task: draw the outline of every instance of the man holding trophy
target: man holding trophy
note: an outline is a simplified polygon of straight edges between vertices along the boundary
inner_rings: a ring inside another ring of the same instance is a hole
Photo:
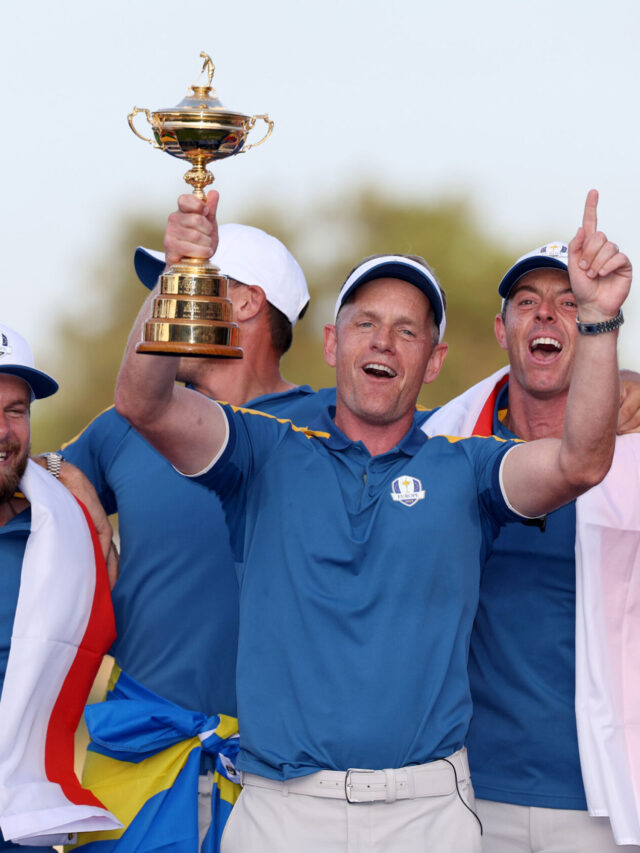
[[[614,322],[631,283],[629,261],[595,229],[595,195],[589,194],[582,224],[570,246],[569,272],[580,320],[603,332],[579,336],[563,437],[524,444],[490,438],[428,438],[412,424],[421,383],[435,380],[444,359],[444,303],[432,271],[414,259],[391,255],[362,261],[347,278],[338,298],[335,323],[325,329],[325,357],[337,370],[337,403],[306,429],[216,403],[174,383],[180,360],[136,353],[148,306],[133,329],[118,382],[116,408],[178,469],[218,493],[230,524],[232,549],[241,573],[240,634],[237,683],[241,746],[237,764],[245,786],[223,837],[223,851],[343,851],[429,849],[479,851],[480,833],[463,745],[471,711],[465,663],[483,556],[501,524],[547,513],[600,481],[611,462],[619,397]]]
[[[190,850],[216,851],[226,815],[238,796],[231,765],[221,765],[215,751],[227,748],[216,739],[194,740],[193,735],[216,729],[217,737],[234,734],[236,713],[235,672],[238,625],[238,587],[225,519],[218,497],[179,475],[112,407],[95,418],[79,436],[63,448],[62,478],[70,472],[69,462],[81,468],[94,485],[108,513],[118,513],[121,548],[120,576],[112,593],[118,636],[110,651],[117,663],[106,701],[87,710],[87,721],[95,742],[90,748],[83,777],[85,784],[120,817],[124,827],[99,838],[85,833],[79,837],[80,850],[104,843],[124,851],[132,849],[144,832],[146,849],[181,842]],[[316,396],[309,387],[295,387],[281,376],[278,363],[291,340],[293,325],[306,308],[309,296],[302,269],[280,241],[257,228],[231,223],[220,227],[221,240],[214,259],[230,276],[229,294],[245,357],[221,360],[183,357],[178,376],[201,394],[285,417],[308,418]],[[179,199],[179,210],[171,216],[165,240],[169,264],[186,254],[208,256],[205,234],[187,225],[194,220],[207,232],[206,219],[196,219],[204,204],[186,194]],[[157,279],[165,259],[140,249],[136,253],[137,272],[158,300]],[[145,713],[136,736],[136,762],[121,761],[123,724],[143,709]],[[174,737],[159,751],[154,719],[166,726],[171,717]]]
[[[73,475],[73,462],[91,479],[108,513],[118,512],[121,543],[120,575],[113,596],[118,637],[111,650],[116,662],[106,701],[87,710],[87,723],[93,737],[82,780],[120,816],[123,828],[100,836],[81,834],[79,848],[133,850],[143,837],[146,850],[180,844],[187,850],[217,851],[224,821],[238,794],[232,764],[236,721],[235,672],[238,623],[238,586],[223,512],[218,497],[183,478],[111,408],[100,415],[63,450],[62,479]],[[303,272],[282,242],[260,230],[239,224],[222,225],[215,260],[228,275],[228,279],[209,263],[211,226],[201,214],[205,204],[197,197],[184,195],[169,220],[165,241],[169,268],[161,280],[162,293],[155,287],[166,258],[139,248],[135,268],[152,293],[155,316],[148,345],[152,351],[184,352],[178,377],[204,395],[286,416],[308,417],[309,401],[316,397],[309,387],[294,387],[280,374],[280,359],[291,343],[293,325],[305,312],[309,295]],[[228,355],[239,355],[238,347],[226,346],[239,332],[245,356],[216,361],[192,356],[219,346]],[[207,116],[215,139],[222,139],[220,108]],[[199,123],[202,116],[185,113],[184,124]]]

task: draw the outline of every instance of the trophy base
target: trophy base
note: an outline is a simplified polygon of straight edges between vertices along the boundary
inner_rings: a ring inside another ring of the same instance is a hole
[[[239,329],[232,316],[232,303],[227,294],[229,280],[215,265],[200,259],[184,258],[160,276],[160,294],[154,299],[152,316],[144,325],[143,339],[136,347],[136,352],[159,355],[222,358],[242,358],[243,351],[239,344]]]
[[[206,344],[199,343],[187,344],[183,342],[177,343],[142,341],[136,347],[136,352],[160,355],[187,357],[234,358],[243,358],[243,348],[226,345]]]

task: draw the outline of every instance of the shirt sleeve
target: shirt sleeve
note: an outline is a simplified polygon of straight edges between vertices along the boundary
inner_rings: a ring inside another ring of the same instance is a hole
[[[242,551],[247,496],[252,483],[271,454],[277,451],[279,444],[291,430],[290,422],[258,411],[233,407],[227,404],[220,404],[228,423],[228,434],[225,447],[205,470],[191,479],[216,492],[223,506],[235,553]]]
[[[486,561],[501,527],[505,524],[524,520],[509,505],[504,495],[500,481],[500,469],[505,455],[520,441],[500,439],[494,436],[465,438],[461,443],[474,469],[476,481],[477,497],[482,531],[481,564]]]
[[[69,442],[63,445],[60,451],[64,459],[80,468],[92,483],[107,514],[117,513],[117,502],[108,480],[108,474],[111,462],[123,438],[132,427],[111,407],[96,418],[78,435]]]
[[[494,521],[498,526],[515,521],[521,521],[525,518],[515,511],[508,502],[503,490],[501,478],[501,467],[506,454],[521,443],[519,440],[507,440],[492,436],[487,437],[474,437],[464,441],[464,447],[475,469],[479,503],[483,513]]]

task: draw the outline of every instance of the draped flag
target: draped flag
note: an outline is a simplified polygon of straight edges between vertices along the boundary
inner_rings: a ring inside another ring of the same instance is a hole
[[[576,500],[576,716],[582,774],[590,815],[609,817],[616,842],[620,845],[640,845],[640,632],[637,627],[640,610],[640,434],[618,437],[612,466],[604,481]],[[439,409],[421,428],[429,435],[446,434],[465,436],[491,434],[495,404],[500,390],[508,380],[508,368],[503,368]]]
[[[31,529],[24,552],[19,593],[6,673],[0,703],[0,826],[5,839],[38,846],[62,843],[78,831],[120,826],[97,798],[80,786],[73,769],[75,731],[100,662],[116,636],[105,564],[95,530],[83,506],[45,470],[30,460],[19,486],[31,505]]]
[[[237,719],[223,715],[207,717],[204,713],[187,710],[155,694],[124,673],[116,665],[106,701],[87,707],[85,715],[91,739],[82,780],[121,821],[122,829],[79,835],[75,847],[82,853],[149,853],[161,850],[165,853],[192,853],[199,849],[198,824],[198,787],[202,751],[215,758],[211,804],[212,821],[201,847],[202,853],[218,853],[225,823],[240,792],[239,777],[234,768],[238,748]]]

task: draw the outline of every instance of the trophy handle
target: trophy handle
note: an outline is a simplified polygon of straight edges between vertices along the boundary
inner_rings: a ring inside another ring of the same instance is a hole
[[[247,134],[251,131],[255,125],[256,121],[259,119],[263,120],[267,125],[267,131],[261,140],[255,143],[252,143],[242,148],[242,150],[238,153],[244,153],[254,147],[256,147],[264,143],[270,136],[273,130],[274,122],[270,120],[268,114],[262,115],[255,115],[250,118],[247,125]]]
[[[136,136],[152,145],[154,147],[164,150],[163,146],[153,140],[142,135],[136,128],[133,120],[136,115],[142,111],[145,115],[147,120],[150,125],[152,124],[150,117],[150,110],[143,108],[134,107],[133,111],[128,116],[128,122],[131,129]]]

